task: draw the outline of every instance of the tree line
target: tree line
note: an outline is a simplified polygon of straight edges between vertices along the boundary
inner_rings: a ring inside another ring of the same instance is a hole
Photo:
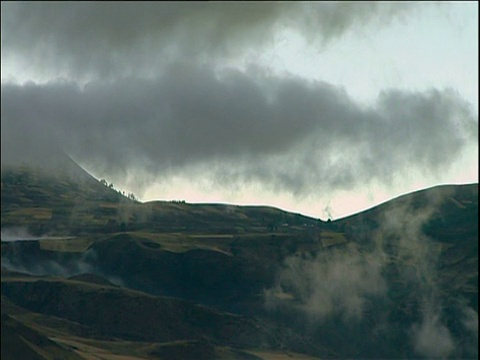
[[[115,191],[133,201],[139,201],[137,197],[132,193],[128,193],[126,194],[125,192],[115,188],[113,183],[109,183],[105,180],[107,179],[102,179],[101,178],[100,183],[109,188]]]

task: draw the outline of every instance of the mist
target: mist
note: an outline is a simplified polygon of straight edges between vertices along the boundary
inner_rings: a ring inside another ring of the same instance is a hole
[[[314,257],[306,258],[299,256],[288,257],[285,261],[285,267],[280,273],[275,287],[266,291],[266,307],[274,307],[277,300],[288,295],[293,295],[300,303],[299,308],[320,322],[329,316],[339,315],[345,323],[361,321],[370,298],[375,297],[382,297],[386,295],[386,283],[381,273],[383,258],[372,254],[361,253],[357,247],[351,243],[341,250],[321,251]]]
[[[377,219],[378,226],[372,237],[362,240],[361,230],[355,231],[347,244],[329,248],[318,247],[315,255],[298,253],[285,259],[282,268],[278,270],[276,284],[265,292],[265,305],[268,312],[294,311],[304,315],[310,325],[303,325],[316,329],[342,320],[346,326],[367,326],[372,333],[381,336],[398,336],[409,344],[411,354],[427,358],[445,358],[477,355],[478,313],[468,305],[462,297],[447,300],[443,294],[442,281],[439,271],[442,244],[435,242],[424,233],[424,226],[437,215],[442,204],[450,199],[451,191],[441,188],[429,192],[424,205],[403,199],[395,201],[395,207],[386,208]],[[393,295],[401,288],[407,292],[408,301],[415,306],[409,310],[408,324],[400,318],[392,318],[392,306],[399,306]],[[394,335],[396,330],[406,326],[404,335]]]
[[[1,230],[1,241],[9,242],[13,241],[17,241],[36,240],[41,239],[41,237],[35,236],[29,233],[28,229],[25,227],[2,227]]]
[[[123,280],[117,276],[103,272],[96,251],[92,249],[88,249],[82,252],[55,252],[43,251],[41,257],[38,248],[41,247],[39,240],[48,241],[47,239],[64,239],[66,242],[68,238],[43,237],[39,237],[28,236],[28,232],[23,228],[10,228],[6,230],[2,229],[2,241],[10,242],[6,246],[6,250],[2,249],[1,263],[3,268],[9,271],[35,276],[50,276],[67,278],[83,274],[93,274],[105,278],[113,284],[119,286],[125,286]],[[33,255],[30,253],[33,248]]]

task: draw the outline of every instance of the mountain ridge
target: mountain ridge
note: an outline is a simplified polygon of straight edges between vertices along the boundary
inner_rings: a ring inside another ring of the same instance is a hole
[[[2,313],[56,343],[60,348],[86,358],[102,354],[137,359],[214,359],[339,358],[477,358],[474,323],[478,327],[478,184],[444,185],[405,194],[352,216],[328,222],[266,206],[238,206],[227,204],[192,204],[180,202],[134,202],[95,179],[53,174],[49,177],[24,167],[2,171]],[[415,336],[425,340],[427,335],[442,339],[444,346],[420,347]],[[24,336],[20,327],[9,326],[7,330],[13,337]],[[37,348],[38,354],[55,353],[55,346]],[[161,324],[144,325],[162,315]],[[245,330],[241,338],[236,339],[236,328]],[[157,338],[148,332],[154,328],[160,330]],[[16,347],[23,348],[22,342],[14,341]],[[173,317],[166,316],[169,305]],[[7,241],[7,230],[12,231]]]

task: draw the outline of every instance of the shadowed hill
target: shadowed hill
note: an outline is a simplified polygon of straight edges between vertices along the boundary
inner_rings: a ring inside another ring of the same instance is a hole
[[[16,168],[2,173],[2,236],[5,229],[27,229],[32,235],[45,235],[42,239],[18,238],[29,241],[2,241],[2,307],[8,301],[7,314],[29,326],[37,323],[36,330],[86,354],[102,351],[139,358],[188,358],[197,352],[199,358],[272,359],[293,352],[324,358],[477,358],[478,330],[478,184],[435,187],[404,195],[361,213],[330,223],[268,207],[162,202],[141,203],[130,201],[79,170],[76,176],[55,175]]]
[[[209,308],[174,298],[156,297],[144,293],[98,284],[89,284],[72,280],[51,279],[13,278],[3,277],[2,282],[2,294],[19,306],[34,312],[65,319],[90,328],[92,333],[109,340],[119,339],[146,342],[196,341],[242,348],[252,347],[264,350],[278,348],[281,334],[278,328],[274,328],[264,322],[236,315],[219,312]]]
[[[104,219],[99,220],[95,216],[99,203],[114,204],[124,203],[128,204],[133,202],[112,189],[105,186],[85,171],[66,155],[56,158],[55,163],[44,167],[36,166],[14,166],[2,165],[1,182],[1,212],[2,228],[15,227],[23,227],[32,235],[39,236],[54,233],[58,235],[64,235],[81,232],[82,226],[88,227],[99,230],[107,225]]]
[[[1,358],[5,360],[17,360],[21,359],[36,360],[43,360],[51,358],[70,360],[79,360],[84,359],[71,350],[68,350],[54,342],[44,335],[7,315],[2,313],[1,318]]]
[[[265,206],[247,206],[243,207],[218,204],[193,204],[160,201],[141,203],[129,199],[95,179],[66,155],[56,159],[55,171],[50,167],[3,166],[1,178],[1,211],[2,228],[23,227],[32,235],[66,236],[144,230],[148,232],[201,231],[211,233],[239,232],[252,230],[266,232],[286,224],[300,226],[306,225],[319,226],[323,222],[298,214],[293,214]]]

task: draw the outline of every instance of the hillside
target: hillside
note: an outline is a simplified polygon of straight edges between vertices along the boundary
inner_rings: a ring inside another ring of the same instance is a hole
[[[69,158],[64,157],[60,169],[53,172],[48,169],[25,167],[2,167],[1,189],[2,219],[2,228],[25,227],[31,235],[70,236],[87,234],[110,233],[127,230],[152,232],[197,231],[222,233],[235,231],[241,233],[246,225],[249,231],[253,229],[261,232],[278,227],[286,223],[293,225],[316,225],[320,221],[297,214],[290,214],[274,208],[255,206],[242,207],[218,204],[194,204],[158,201],[146,203],[140,203],[131,200],[92,177]]]
[[[15,348],[7,351],[65,351],[87,358],[113,359],[121,355],[129,359],[182,359],[367,358],[477,358],[478,351],[478,184],[434,187],[405,195],[358,214],[337,221],[327,222],[267,207],[161,202],[140,203],[129,200],[70,163],[71,171],[54,175],[25,167],[2,170],[2,315]],[[18,338],[26,339],[28,328],[36,334],[43,347],[25,346]]]

